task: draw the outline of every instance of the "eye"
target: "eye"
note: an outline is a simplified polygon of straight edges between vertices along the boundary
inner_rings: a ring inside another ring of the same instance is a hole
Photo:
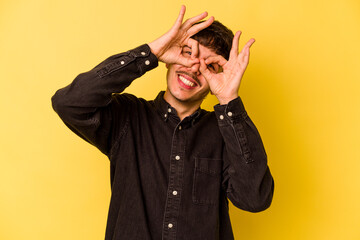
[[[182,54],[183,52],[183,55],[187,56],[191,56],[192,52],[191,51],[187,51],[183,50]]]
[[[192,53],[192,49],[190,47],[186,46],[185,45],[182,49],[182,50],[181,54],[185,57],[191,57]]]
[[[215,70],[215,68],[212,64],[208,64],[207,67],[212,70]]]
[[[217,67],[212,64],[208,64],[207,67],[211,72],[216,73],[217,73],[218,69]]]

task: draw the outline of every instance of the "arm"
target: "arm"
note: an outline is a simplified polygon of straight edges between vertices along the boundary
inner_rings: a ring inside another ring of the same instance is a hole
[[[118,98],[115,102],[112,93],[122,92],[135,79],[141,76],[146,72],[154,68],[158,65],[158,60],[151,52],[146,44],[132,50],[112,56],[107,59],[91,70],[87,72],[79,74],[71,84],[57,91],[52,98],[52,104],[54,109],[67,126],[78,135],[97,147],[107,155],[111,147],[111,142],[112,120],[116,117],[120,127],[124,125],[126,119],[126,115],[114,116],[111,109],[121,105],[121,98]],[[125,102],[123,109],[126,113],[126,103]]]
[[[214,107],[218,122],[219,128],[225,143],[224,156],[223,187],[227,193],[227,197],[231,200],[234,205],[241,209],[252,212],[256,212],[264,210],[270,206],[272,199],[274,188],[274,183],[267,162],[267,156],[260,136],[258,131],[245,110],[240,97],[231,101],[226,105],[217,105]]]
[[[117,136],[111,136],[111,132],[120,132],[122,131],[112,131],[114,127],[120,128],[124,126],[127,118],[127,112],[129,108],[129,100],[119,96],[115,98],[111,94],[122,92],[135,79],[141,76],[146,72],[156,67],[159,60],[167,64],[176,63],[183,64],[189,66],[200,61],[195,58],[190,59],[183,57],[181,53],[182,47],[187,44],[192,45],[196,45],[195,40],[191,39],[190,37],[208,26],[213,22],[213,17],[193,27],[194,23],[201,20],[207,16],[206,12],[187,20],[183,24],[183,19],[185,12],[185,7],[182,5],[180,13],[174,25],[169,31],[159,38],[147,45],[143,45],[130,51],[112,56],[88,72],[78,75],[72,83],[66,87],[57,91],[52,98],[53,107],[67,126],[78,135],[97,147],[104,153],[108,154],[111,148],[112,139]],[[116,120],[116,127],[111,123]]]
[[[237,207],[247,211],[256,212],[264,210],[270,206],[272,200],[274,188],[274,182],[267,164],[267,156],[260,136],[255,126],[249,117],[238,94],[241,80],[249,61],[250,47],[256,40],[250,39],[239,54],[238,49],[238,45],[241,32],[237,32],[234,37],[232,47],[228,61],[221,56],[215,56],[205,59],[200,59],[200,70],[209,84],[211,92],[218,98],[220,105],[214,107],[218,122],[219,128],[225,143],[224,158],[223,185],[228,197],[232,202]],[[223,71],[219,73],[213,73],[208,70],[206,64],[217,63],[222,67]]]

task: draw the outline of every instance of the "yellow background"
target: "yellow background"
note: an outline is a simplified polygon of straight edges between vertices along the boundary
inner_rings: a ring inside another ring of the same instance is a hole
[[[173,23],[182,3],[188,7],[186,18],[206,10],[234,31],[243,30],[242,45],[252,36],[257,40],[251,50],[251,61],[239,90],[247,110],[261,133],[268,156],[269,164],[275,180],[275,193],[272,206],[266,212],[251,214],[231,207],[231,216],[236,239],[280,239],[319,240],[360,239],[360,107],[360,57],[360,0],[354,0],[273,0],[169,1],[59,0],[47,1],[1,0],[0,5],[0,114],[0,239],[8,240],[19,239],[104,239],[110,193],[109,164],[105,156],[69,131],[52,110],[50,99],[56,90],[70,83],[78,73],[87,71],[109,56],[151,41],[167,31]],[[136,81],[127,91],[149,99],[154,98],[160,89],[165,89],[165,66],[161,65]],[[210,110],[217,101],[210,96],[202,106]]]

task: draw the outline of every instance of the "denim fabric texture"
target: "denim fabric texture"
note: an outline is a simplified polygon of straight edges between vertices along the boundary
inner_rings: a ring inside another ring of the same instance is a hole
[[[134,80],[159,65],[156,56],[152,54],[148,45],[145,44],[130,51],[111,56],[91,70],[78,75],[71,84],[57,91],[52,98],[53,107],[63,121],[72,131],[107,155],[110,161],[111,188],[112,192],[105,236],[105,240],[131,240],[135,239],[148,240],[227,240],[234,239],[229,214],[228,199],[237,207],[246,211],[255,212],[264,210],[270,206],[274,189],[274,182],[267,163],[267,156],[260,136],[255,126],[246,112],[240,97],[233,100],[228,105],[215,105],[213,113],[201,109],[180,121],[174,108],[163,99],[164,92],[160,92],[156,99],[148,101],[123,92]]]

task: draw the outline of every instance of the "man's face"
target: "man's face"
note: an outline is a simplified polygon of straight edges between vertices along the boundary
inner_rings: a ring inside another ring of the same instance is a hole
[[[176,64],[167,65],[168,70],[167,75],[167,89],[164,97],[170,104],[175,101],[192,106],[193,105],[200,105],[203,100],[209,92],[210,90],[208,83],[205,79],[203,75],[199,72],[200,63],[192,65],[191,67],[186,67],[182,65]],[[199,52],[197,57],[200,59],[206,59],[211,56],[216,56],[217,54],[212,50],[206,47],[199,44]],[[182,51],[182,55],[186,57],[190,58],[192,53],[190,47],[184,46]],[[210,71],[214,72],[218,72],[219,68],[218,64],[214,63],[207,66]]]

